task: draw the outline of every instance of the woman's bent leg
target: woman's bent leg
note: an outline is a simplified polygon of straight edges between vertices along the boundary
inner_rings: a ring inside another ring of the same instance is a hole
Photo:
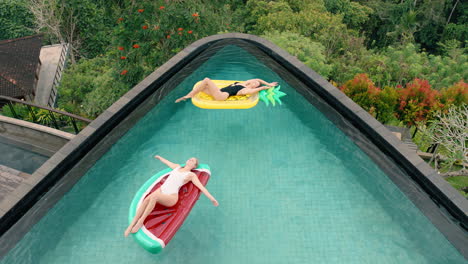
[[[229,96],[230,95],[226,92],[221,92],[214,82],[208,79],[209,81],[206,82],[206,86],[204,90],[204,92],[214,97],[214,99],[218,101],[222,101],[226,100]]]
[[[216,85],[211,79],[207,78],[205,78],[201,83],[194,88],[186,95],[180,98],[175,101],[177,103],[184,100],[191,98],[197,94],[198,93],[203,91],[204,92],[212,96],[217,100],[226,100],[229,95],[226,93],[221,92]]]
[[[177,194],[173,194],[169,195],[161,193],[161,189],[158,189],[151,195],[146,198],[149,198],[146,206],[141,214],[139,218],[134,219],[138,219],[131,229],[131,232],[134,233],[138,231],[143,225],[144,221],[146,218],[152,211],[156,205],[156,203],[158,203],[164,206],[170,207],[176,204],[178,199],[178,195]]]
[[[144,209],[144,211],[138,219],[138,220],[131,230],[132,233],[136,233],[142,226],[144,221],[146,218],[151,212],[155,206],[157,202],[157,197],[150,197],[150,198],[147,205]]]
[[[126,238],[128,236],[131,230],[137,222],[142,215],[146,209],[148,205],[149,201],[149,197],[146,197],[140,207],[138,208],[136,214],[131,223],[127,228],[124,234]]]

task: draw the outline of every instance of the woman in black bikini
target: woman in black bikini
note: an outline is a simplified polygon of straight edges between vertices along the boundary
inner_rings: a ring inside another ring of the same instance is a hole
[[[194,88],[191,92],[175,101],[177,103],[184,100],[191,98],[200,92],[204,92],[214,97],[214,99],[218,101],[222,101],[226,100],[229,96],[240,95],[245,95],[252,94],[275,86],[279,83],[276,82],[268,83],[260,79],[252,79],[241,83],[237,82],[221,89],[219,89],[213,81],[209,78],[205,78],[199,85]],[[262,84],[267,86],[261,86]]]

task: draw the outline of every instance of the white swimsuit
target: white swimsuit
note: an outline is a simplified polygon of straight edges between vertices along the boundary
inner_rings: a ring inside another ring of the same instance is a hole
[[[161,186],[161,192],[164,194],[169,194],[167,195],[173,194],[178,194],[180,187],[185,184],[184,183],[186,177],[190,172],[191,171],[185,172],[181,172],[178,170],[182,167],[179,166],[172,171],[166,180]]]

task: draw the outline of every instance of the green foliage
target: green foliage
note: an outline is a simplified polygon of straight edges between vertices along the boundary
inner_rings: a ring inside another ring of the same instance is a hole
[[[443,29],[442,37],[438,40],[441,42],[445,42],[449,40],[456,40],[462,43],[463,47],[467,48],[467,41],[466,37],[468,34],[468,1],[451,1],[450,5],[448,5],[445,13],[446,15],[446,23]]]
[[[412,10],[411,5],[412,5],[411,1],[403,1],[399,2],[393,1],[369,0],[366,2],[366,6],[370,8],[374,11],[369,17],[368,23],[361,28],[361,31],[366,35],[367,41],[367,45],[370,47],[374,47],[381,48],[399,43],[400,35],[402,33],[406,30],[413,29],[412,26],[408,20],[413,18],[405,15]],[[406,26],[398,26],[401,24],[406,22]],[[408,35],[409,31],[405,34]]]
[[[45,34],[45,38],[50,44],[61,42],[65,42],[70,44],[72,48],[70,51],[72,58],[72,62],[82,57],[94,57],[98,55],[103,54],[110,43],[109,35],[113,26],[113,13],[108,11],[114,6],[107,3],[103,3],[103,1],[85,0],[35,0],[33,1],[28,1],[30,10],[34,13],[35,22],[38,26],[40,31]]]
[[[25,105],[21,104],[15,104],[10,105],[4,105],[1,110],[2,115],[22,120],[35,123],[46,126],[55,128],[60,129],[67,125],[68,119],[56,113],[47,110],[34,107],[29,108]],[[13,109],[12,111],[11,106]]]
[[[86,94],[85,99],[83,102],[83,111],[87,116],[96,117],[106,109],[109,107],[129,90],[128,86],[122,83],[115,80],[112,76],[112,71],[109,71],[104,74],[96,78],[94,82],[95,88],[90,93]]]
[[[348,30],[346,26],[342,21],[342,15],[335,15],[327,11],[322,1],[302,2],[294,4],[294,9],[285,1],[248,0],[247,5],[253,7],[247,15],[251,17],[251,19],[256,21],[253,26],[246,28],[250,29],[250,33],[261,35],[263,32],[284,31],[294,32],[306,37],[310,37],[314,41],[320,42],[325,48],[325,54],[327,57],[333,54],[339,54],[349,49],[349,42],[351,37],[355,35],[355,32]]]
[[[14,104],[10,105],[6,104],[8,105],[4,105],[1,110],[1,114],[8,117],[16,118],[24,120],[28,117],[28,111],[27,107],[21,104]]]
[[[119,96],[136,84],[175,54],[197,39],[220,32],[243,31],[264,36],[295,56],[324,77],[342,84],[364,72],[377,87],[387,87],[379,92],[378,99],[372,105],[373,114],[382,122],[392,122],[395,96],[395,89],[389,87],[404,86],[416,78],[428,80],[431,86],[436,89],[450,86],[459,81],[468,79],[467,55],[464,49],[464,29],[452,26],[466,23],[466,4],[461,3],[455,8],[449,22],[448,17],[454,6],[454,1],[394,1],[372,0],[361,1],[343,0],[242,0],[220,1],[216,0],[174,1],[99,1],[58,0],[65,9],[62,15],[78,18],[76,32],[82,42],[80,53],[94,59],[99,53],[104,55],[89,62],[82,61],[77,69],[68,72],[60,93],[60,104],[72,112],[95,116]],[[424,47],[431,46],[430,51],[438,50],[438,55],[420,51],[420,45]],[[369,46],[383,48],[371,50],[366,47],[366,42]],[[63,21],[63,30],[67,29],[68,21]],[[108,101],[101,97],[106,94],[110,95]],[[432,33],[426,29],[435,29]],[[435,39],[439,43],[434,47]]]
[[[373,9],[364,5],[362,5],[356,2],[352,2],[349,0],[324,0],[325,8],[330,12],[334,14],[343,14],[343,22],[350,28],[360,30],[360,26],[364,24],[368,21],[369,17],[373,12]]]
[[[387,74],[386,78],[380,80],[382,84],[387,85],[404,85],[414,79],[420,77],[422,72],[424,68],[428,66],[428,62],[427,57],[425,53],[419,53],[418,49],[415,45],[410,43],[404,46],[396,47],[389,47],[384,53],[384,58],[383,65],[386,65],[383,69]]]
[[[416,45],[410,43],[403,46],[391,46],[381,52],[376,52],[366,49],[357,43],[354,48],[333,60],[333,65],[334,69],[330,77],[339,83],[342,83],[360,73],[367,73],[377,86],[394,86],[399,85],[404,86],[413,79],[420,78],[428,80],[433,88],[438,89],[449,86],[461,80],[468,79],[468,56],[462,53],[462,50],[458,48],[451,48],[447,50],[448,55],[443,56],[428,54],[425,52],[420,52]]]
[[[17,0],[0,0],[0,40],[18,38],[34,34],[34,18],[29,10],[27,5],[27,1]]]
[[[428,65],[423,67],[421,72],[419,75],[420,77],[428,80],[436,89],[440,89],[443,87],[447,87],[458,81],[468,79],[468,54],[462,54],[458,49],[452,49],[448,51],[449,55],[448,56],[428,55]]]
[[[367,42],[368,46],[382,48],[391,45],[396,45],[412,43],[417,43],[428,51],[437,52],[436,42],[454,39],[464,41],[462,33],[467,28],[460,25],[465,23],[463,17],[466,10],[462,1],[444,0],[410,1],[395,1],[373,0],[366,0],[364,5],[375,11],[370,15],[369,20],[360,30],[366,34],[368,40]],[[449,26],[451,21],[457,21],[454,23],[460,26],[453,29]]]
[[[452,57],[465,53],[463,48],[461,48],[462,44],[461,42],[455,39],[451,39],[449,40],[441,41],[437,42],[437,44],[439,47],[440,54],[447,56],[448,55]]]
[[[451,11],[452,5],[455,1],[451,0],[427,0],[417,3],[415,9],[417,13],[417,18],[419,26],[415,35],[415,41],[423,47],[428,50],[434,51],[437,46],[436,44],[440,39],[443,31],[446,26],[447,19]]]
[[[189,3],[160,1],[120,2],[114,2],[110,5],[118,11],[111,11],[107,8],[98,9],[106,3],[100,1],[92,2],[80,7],[76,6],[79,2],[69,2],[68,6],[72,12],[83,14],[84,20],[78,24],[82,33],[91,38],[82,37],[87,41],[87,47],[97,46],[95,50],[88,48],[89,54],[94,55],[102,51],[99,40],[94,38],[91,32],[98,29],[100,21],[106,24],[102,32],[106,35],[102,46],[108,46],[108,52],[92,59],[81,59],[80,62],[68,69],[59,88],[59,106],[70,112],[92,117],[97,116],[137,83],[186,46],[197,39],[229,28],[231,7],[227,4],[208,1],[209,5],[205,1],[197,0]],[[111,24],[113,28],[111,32],[106,30]],[[85,23],[93,23],[95,26],[86,26]],[[108,18],[97,18],[106,14]],[[93,12],[93,4],[97,8]],[[112,45],[105,44],[112,42]]]
[[[172,56],[190,43],[202,37],[214,34],[227,28],[230,22],[225,20],[231,12],[229,5],[222,5],[215,8],[205,5],[204,1],[198,0],[189,2],[191,3],[158,1],[146,1],[133,5],[123,12],[116,20],[118,24],[114,31],[114,49],[109,53],[116,63],[114,77],[130,86],[135,85],[158,66],[162,64]]]
[[[419,150],[423,152],[427,152],[428,148],[433,147],[433,143],[434,143],[433,139],[427,134],[425,133],[425,129],[434,122],[432,121],[434,120],[429,120],[428,122],[414,125],[410,129],[410,134],[413,135],[412,141],[417,145]],[[440,152],[440,147],[438,150],[439,154]],[[404,124],[399,125],[404,127]]]
[[[389,79],[389,73],[385,69],[385,64],[386,56],[367,49],[363,46],[363,40],[359,38],[355,38],[351,49],[349,49],[341,55],[330,59],[333,66],[333,70],[330,78],[339,83],[343,83],[353,78],[358,74],[363,73],[367,73],[378,86],[383,86],[383,80]]]
[[[110,44],[109,34],[112,28],[112,21],[111,17],[105,15],[107,6],[99,5],[93,0],[60,0],[58,8],[65,7],[62,17],[63,28],[70,28],[71,19],[67,18],[74,16],[76,24],[76,33],[82,44],[80,51],[80,55],[86,57],[94,57],[105,52],[105,50]]]
[[[83,103],[87,95],[100,86],[102,78],[109,75],[112,71],[110,60],[105,57],[97,57],[89,60],[83,60],[67,69],[63,77],[62,81],[58,90],[59,94],[59,98],[58,103],[59,107],[64,108],[65,111],[83,115],[86,115],[86,107]]]
[[[468,193],[463,191],[462,189],[468,187],[468,177],[464,176],[454,176],[456,177],[451,177],[446,180],[455,188],[466,198],[468,198]]]
[[[396,120],[395,114],[397,106],[399,95],[396,89],[392,87],[386,86],[379,94],[378,99],[376,103],[376,117],[380,122],[385,123],[389,123],[394,120]]]
[[[449,23],[445,28],[442,36],[440,40],[442,42],[444,42],[452,40],[456,40],[465,45],[466,37],[468,34],[468,23],[460,24]]]
[[[292,32],[284,32],[280,33],[276,31],[274,32],[266,33],[263,37],[271,41],[285,50],[292,55],[295,56],[306,65],[317,72],[326,79],[329,76],[332,68],[331,65],[327,64],[325,55],[324,54],[324,47],[320,43],[312,41],[311,39]]]
[[[238,8],[234,17],[243,18],[235,21],[233,21],[241,27],[245,28],[246,32],[255,32],[257,22],[261,16],[262,17],[268,15],[269,11],[269,6],[267,1],[259,0],[249,0],[246,4],[245,8]]]
[[[62,130],[70,131],[71,133],[71,126],[68,121],[69,121],[69,118],[65,116],[43,109],[34,108],[34,116],[36,123],[46,126],[51,127]],[[32,121],[32,117],[30,113],[29,120]],[[63,110],[61,109],[56,109],[59,110]]]

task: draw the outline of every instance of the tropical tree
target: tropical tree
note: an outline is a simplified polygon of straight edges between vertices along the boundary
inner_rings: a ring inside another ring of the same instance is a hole
[[[369,7],[356,2],[353,2],[349,0],[324,0],[324,4],[327,10],[328,11],[334,14],[343,14],[343,21],[350,29],[360,30],[361,26],[365,24],[369,20],[369,16],[374,12],[372,8]]]
[[[328,64],[326,59],[323,45],[318,42],[314,42],[309,38],[299,35],[301,34],[290,32],[280,32],[277,31],[273,32],[269,32],[262,36],[263,37],[271,41],[282,48],[292,55],[296,57],[309,67],[317,72],[325,78],[328,78],[332,70],[332,66]]]
[[[303,36],[309,37],[314,41],[320,42],[325,48],[325,55],[327,58],[334,54],[340,54],[350,49],[349,44],[351,36],[357,36],[357,32],[350,31],[342,21],[343,16],[339,14],[335,15],[327,11],[323,2],[317,1],[279,1],[249,0],[247,3],[248,10],[245,16],[250,17],[249,21],[252,25],[246,25],[247,32],[260,35],[266,32],[278,31],[281,32],[286,31],[298,33]]]
[[[231,12],[229,5],[222,5],[217,8],[210,8],[204,5],[202,0],[187,3],[177,2],[168,3],[161,1],[154,2],[148,1],[136,3],[121,13],[117,19],[113,34],[113,49],[108,53],[115,62],[115,70],[114,77],[131,87],[140,81],[157,67],[190,43],[199,38],[227,29],[229,23],[225,23],[224,18]]]
[[[98,89],[107,89],[108,94],[114,94],[112,85],[108,82],[113,71],[110,60],[107,57],[102,56],[92,59],[82,59],[77,63],[72,65],[66,70],[59,88],[59,95],[58,106],[68,112],[85,116],[94,117],[98,115],[100,111],[95,111],[96,108],[94,103],[90,108],[86,103],[89,94]],[[105,93],[99,95],[93,94],[100,97],[99,100],[106,100],[107,94]],[[101,111],[105,109],[106,108],[102,108]],[[102,84],[106,85],[101,87]]]
[[[427,136],[432,139],[434,143],[439,144],[443,149],[445,156],[444,166],[450,169],[456,164],[461,166],[463,170],[452,172],[442,174],[447,177],[461,175],[468,176],[467,164],[468,164],[468,104],[464,104],[458,107],[455,106],[449,109],[447,113],[439,112],[436,115],[437,121],[424,131]]]
[[[34,17],[28,8],[28,4],[26,0],[0,0],[0,40],[18,38],[34,34]]]
[[[30,0],[29,7],[32,14],[34,14],[37,30],[45,33],[52,43],[68,43],[70,46],[72,63],[75,63],[78,58],[83,57],[94,57],[104,52],[105,47],[109,45],[109,21],[109,17],[105,15],[105,9],[94,1],[90,0]]]
[[[92,59],[81,58],[77,65],[66,72],[59,91],[59,105],[68,111],[92,117],[97,116],[128,90],[182,49],[192,42],[199,38],[229,29],[229,21],[231,6],[223,3],[211,2],[207,6],[203,0],[187,2],[169,2],[161,1],[122,2],[116,1],[110,2],[116,7],[124,6],[118,11],[109,12],[112,16],[112,30],[107,32],[106,41],[111,44],[107,46],[105,53]],[[91,43],[96,43],[97,39],[83,38],[88,47],[92,47]],[[102,14],[108,14],[107,9],[101,9]],[[103,5],[101,0],[95,3]]]

